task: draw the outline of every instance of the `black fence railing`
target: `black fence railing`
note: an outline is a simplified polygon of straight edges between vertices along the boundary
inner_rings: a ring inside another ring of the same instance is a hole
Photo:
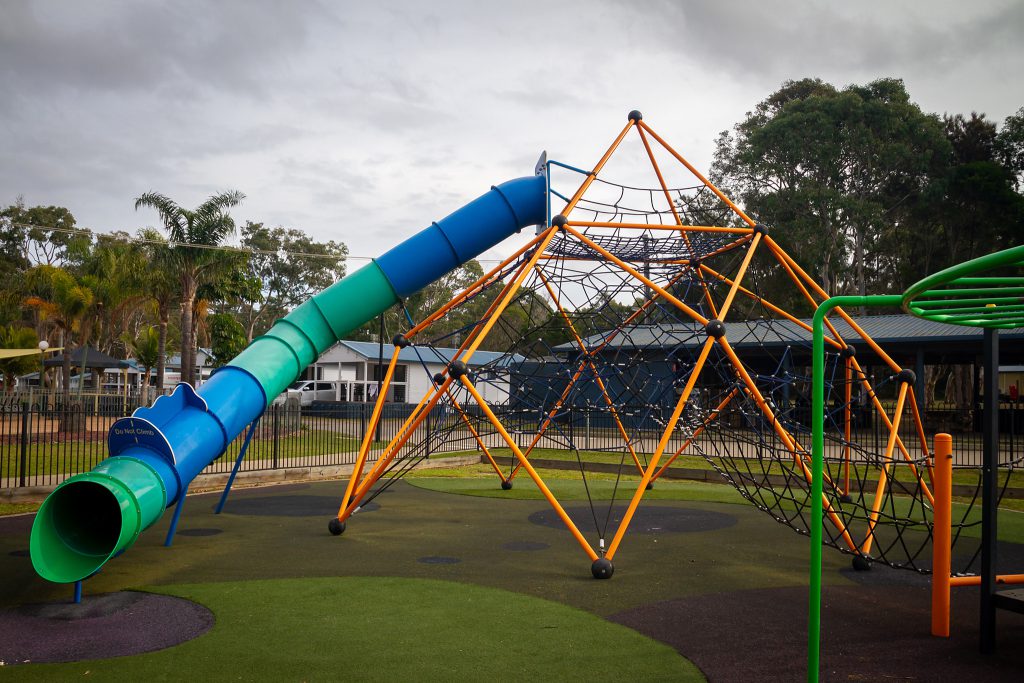
[[[34,402],[7,400],[0,402],[0,488],[55,485],[67,476],[90,470],[107,456],[106,436],[113,421],[130,414],[138,405],[127,397],[111,395],[60,396],[36,396]],[[322,403],[306,406],[272,404],[256,425],[241,471],[252,471],[299,467],[322,467],[354,463],[370,421],[373,403]],[[623,449],[620,426],[630,435],[635,451],[653,452],[669,414],[665,410],[626,406],[612,416],[607,411],[575,409],[558,412],[537,444],[539,448],[615,451]],[[436,409],[410,433],[401,456],[407,458],[442,453],[505,447],[504,439],[486,420],[476,406],[466,406],[468,421],[450,410]],[[980,411],[929,410],[924,421],[928,440],[939,430],[953,434],[955,465],[962,467],[980,466],[982,456],[982,436],[977,430]],[[1001,437],[1000,463],[1019,466],[1024,458],[1024,405],[1006,402],[1000,406]],[[732,430],[761,431],[770,439],[771,429],[758,422],[759,416],[727,409],[713,422],[691,453],[711,449]],[[375,460],[383,450],[404,429],[413,404],[385,404],[380,422],[370,437],[370,460]],[[532,443],[545,414],[498,407],[499,414],[510,435],[523,449]],[[852,438],[868,453],[884,452],[888,433],[878,419],[856,425]],[[205,471],[211,473],[229,473],[245,440],[244,432]],[[924,457],[909,415],[901,423],[900,434],[912,459]],[[677,448],[703,419],[701,411],[687,411],[683,417],[684,427],[673,438],[670,447]],[[811,437],[795,418],[784,426],[808,446]],[[826,458],[839,453],[844,446],[838,438],[826,440]],[[749,432],[742,440],[752,443]]]

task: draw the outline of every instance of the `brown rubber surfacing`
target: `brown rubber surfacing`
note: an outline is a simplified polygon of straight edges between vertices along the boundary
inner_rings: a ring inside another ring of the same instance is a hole
[[[1014,615],[1000,614],[996,655],[986,656],[978,653],[978,589],[954,589],[950,639],[930,637],[930,591],[927,578],[916,574],[917,586],[908,586],[906,571],[877,568],[863,574],[893,573],[896,580],[890,583],[889,576],[881,577],[880,585],[867,584],[824,587],[822,602],[821,680],[826,681],[1018,681],[1024,679],[1024,623]],[[700,595],[660,602],[626,610],[609,619],[670,645],[698,666],[710,681],[795,681],[806,679],[807,648],[807,587],[787,587]]]
[[[201,605],[176,597],[133,591],[120,592],[86,596],[79,605],[72,602],[31,604],[0,611],[0,660],[6,664],[68,662],[124,656],[165,649],[205,634],[215,623],[214,615]]]

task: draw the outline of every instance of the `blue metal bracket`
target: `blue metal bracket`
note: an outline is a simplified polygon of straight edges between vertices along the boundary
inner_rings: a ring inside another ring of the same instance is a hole
[[[242,461],[245,456],[253,434],[259,423],[262,417],[262,414],[251,423],[242,446],[234,464],[226,486],[215,509],[215,514],[220,514],[224,506]]]
[[[182,511],[185,500],[187,496],[188,491],[187,486],[182,492],[176,504],[175,509],[167,535],[165,539],[164,546],[169,547],[171,546]]]

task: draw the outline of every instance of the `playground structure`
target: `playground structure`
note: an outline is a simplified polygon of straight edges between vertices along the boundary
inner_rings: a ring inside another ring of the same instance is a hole
[[[427,228],[293,311],[197,391],[186,385],[112,427],[109,439],[110,458],[91,472],[66,480],[44,503],[33,526],[30,555],[39,575],[56,582],[80,581],[126,548],[170,506],[183,502],[192,478],[262,414],[268,403],[334,341],[522,228],[538,225],[536,235],[450,302],[398,336],[384,384],[391,382],[399,348],[456,345],[460,350],[375,463],[368,458],[383,401],[378,401],[330,532],[342,534],[350,517],[429,452],[428,443],[413,440],[419,425],[434,411],[436,440],[468,433],[506,490],[525,470],[588,557],[594,577],[607,579],[638,504],[673,461],[692,454],[705,458],[752,503],[786,525],[808,534],[815,498],[829,519],[825,542],[853,555],[855,566],[866,569],[873,560],[927,572],[932,506],[931,457],[912,386],[915,377],[886,355],[840,308],[827,320],[825,451],[822,477],[813,476],[808,412],[811,377],[801,353],[810,349],[811,325],[773,301],[763,281],[781,274],[810,313],[828,296],[784,250],[766,227],[755,222],[665,142],[635,111],[592,171],[545,159],[534,176],[507,182]],[[605,511],[591,499],[589,529],[571,517],[529,461],[536,448],[552,447],[577,453],[584,483],[588,478],[573,430],[574,414],[618,441],[604,451],[619,461],[621,476]],[[876,383],[867,375],[849,341],[865,343],[891,374]],[[888,436],[881,452],[861,439],[860,418],[866,413],[885,426]],[[516,464],[503,472],[485,439],[496,434],[513,454]],[[484,401],[477,387],[485,381],[509,387],[504,403]],[[503,352],[496,360],[470,374],[466,363],[478,349]],[[733,344],[758,337],[758,355],[742,358]],[[629,499],[621,520],[613,527],[613,506]],[[952,523],[957,530],[973,523],[968,509]],[[647,180],[611,180],[635,175],[643,167]],[[961,547],[973,541],[956,533]],[[821,494],[808,495],[816,481]]]
[[[378,403],[330,532],[343,534],[352,515],[429,451],[427,442],[413,438],[419,425],[440,407],[448,432],[433,438],[470,439],[466,447],[479,449],[506,490],[523,471],[536,485],[590,560],[593,576],[606,579],[642,496],[677,458],[692,454],[704,457],[753,504],[802,533],[810,533],[815,500],[828,518],[826,543],[852,555],[854,568],[865,570],[874,562],[929,572],[933,497],[933,461],[914,391],[915,374],[890,358],[840,306],[823,318],[826,336],[823,444],[828,444],[820,475],[811,474],[811,325],[773,300],[765,281],[781,274],[809,315],[829,296],[786,252],[767,228],[750,218],[634,112],[592,171],[545,159],[549,201],[561,207],[544,230],[437,311],[416,322],[394,340],[396,350],[383,381],[389,383],[401,347],[459,346],[457,357],[419,402],[400,431],[371,467],[367,461],[371,435],[382,405]],[[588,519],[578,521],[561,505],[529,460],[538,448],[555,448],[576,454],[585,486],[588,476],[573,420],[585,413],[588,424],[619,440],[602,451],[618,458],[620,478],[606,508],[591,498]],[[887,376],[873,382],[850,342],[857,340],[887,369]],[[886,437],[879,449],[868,441],[861,426],[865,415],[884,426]],[[488,404],[477,387],[500,377],[508,399]],[[979,552],[966,535],[954,534],[966,572]],[[505,472],[487,444],[495,435],[515,458]],[[503,355],[471,373],[465,363],[481,348]],[[976,524],[970,505],[958,509],[955,530]],[[736,345],[753,341],[757,353],[741,356]],[[629,500],[616,525],[614,506]]]

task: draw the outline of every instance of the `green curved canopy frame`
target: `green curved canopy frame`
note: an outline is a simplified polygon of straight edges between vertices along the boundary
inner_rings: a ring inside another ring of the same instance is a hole
[[[1024,267],[1024,244],[971,260],[948,268],[923,279],[908,288],[902,295],[842,296],[831,297],[819,305],[812,322],[813,339],[811,540],[808,647],[808,682],[818,682],[820,659],[821,553],[823,529],[822,487],[824,452],[824,318],[833,309],[844,306],[898,306],[911,315],[943,323],[991,329],[1012,329],[1024,327],[1024,276],[1001,274]]]

